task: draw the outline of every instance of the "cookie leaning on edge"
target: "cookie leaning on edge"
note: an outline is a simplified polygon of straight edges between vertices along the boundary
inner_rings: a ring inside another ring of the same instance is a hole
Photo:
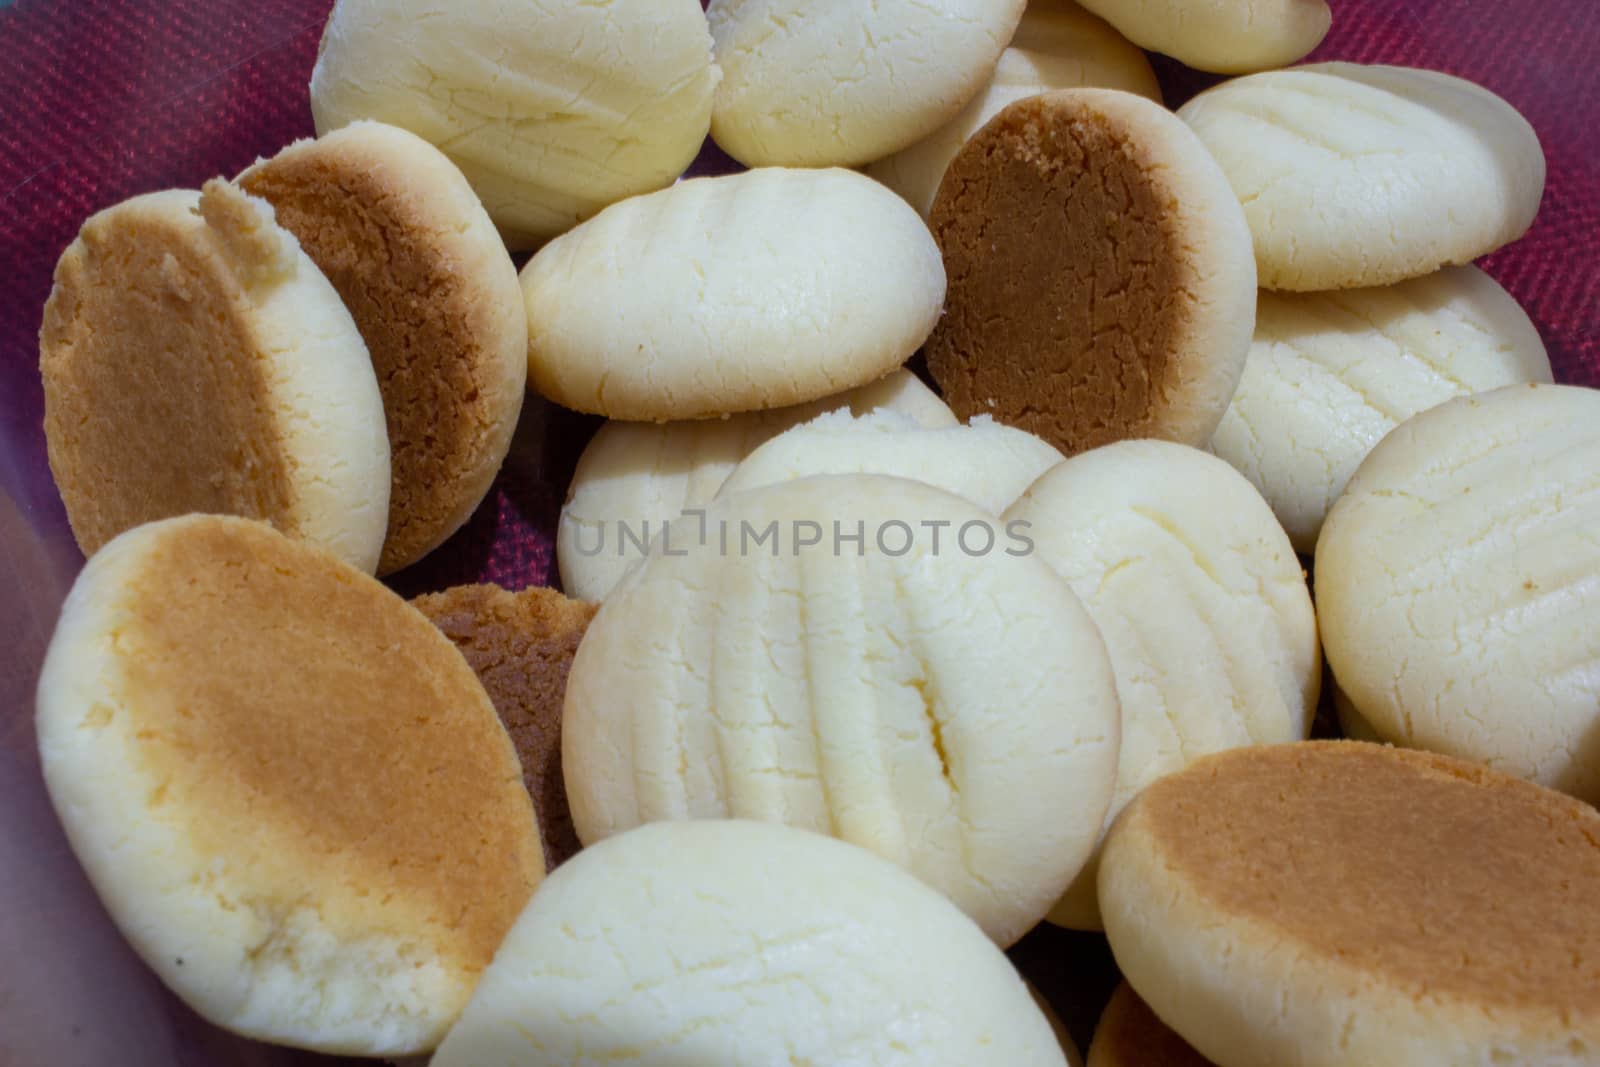
[[[1087,1067],[1212,1067],[1211,1062],[1197,1052],[1161,1021],[1127,982],[1118,986],[1102,1013],[1089,1048]]]
[[[1219,1063],[1248,1067],[1402,1064],[1418,1067],[1487,1063],[1590,1065],[1600,1060],[1600,812],[1579,801],[1479,766],[1442,756],[1341,740],[1243,749],[1211,757],[1146,789],[1115,824],[1106,846],[1098,884],[1110,943],[1121,970],[1153,1010],[1200,1052]]]
[[[573,657],[598,605],[568,598],[553,589],[535,587],[512,593],[493,584],[459,586],[417,598],[412,603],[457,646],[484,686],[515,746],[522,766],[524,784],[530,794],[540,826],[547,866],[552,870],[582,847],[572,824],[561,769],[561,717],[567,677]]]
[[[58,262],[39,337],[45,432],[50,466],[80,549],[91,555],[118,534],[142,523],[192,512],[232,514],[263,520],[370,573],[377,566],[388,514],[390,459],[380,394],[365,344],[336,291],[263,202],[216,178],[200,192],[174,190],[135,197],[92,216]]]
[[[946,310],[925,346],[929,370],[958,417],[987,414],[1044,438],[1068,454],[1129,437],[1158,437],[1201,447],[1210,439],[1240,379],[1253,330],[1256,293],[1255,268],[1245,217],[1215,162],[1179,119],[1148,99],[1111,90],[1079,89],[1048,93],[1010,104],[968,141],[948,167],[932,210],[931,225],[941,249],[948,281]]]
[[[383,396],[391,459],[388,529],[378,570],[381,575],[405,567],[439,545],[465,522],[487,491],[509,447],[525,393],[527,324],[513,265],[489,217],[460,171],[446,156],[414,134],[381,123],[357,122],[314,140],[301,140],[241,173],[238,184],[273,205],[278,223],[293,233],[339,293],[365,340]]]
[[[188,516],[142,526],[115,539],[89,561],[68,595],[37,687],[37,731],[45,782],[73,849],[118,927],[162,980],[206,1019],[251,1037],[326,1052],[388,1057],[429,1050],[442,1038],[544,872],[536,823],[512,746],[479,682],[451,643],[397,595],[325,553],[243,518]]]

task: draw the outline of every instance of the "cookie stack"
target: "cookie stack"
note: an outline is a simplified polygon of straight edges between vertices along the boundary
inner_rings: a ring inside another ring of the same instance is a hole
[[[319,136],[195,192],[157,192],[97,214],[62,258],[40,342],[50,460],[87,564],[52,641],[36,708],[45,777],[69,839],[114,918],[164,981],[210,1020],[251,1036],[322,1051],[461,1064],[1077,1064],[1077,1050],[1004,953],[1043,920],[1106,934],[1124,978],[1089,1047],[1089,1064],[1600,1064],[1600,592],[1599,394],[1554,384],[1537,332],[1510,296],[1470,263],[1529,227],[1544,184],[1538,139],[1504,100],[1442,73],[1335,63],[1295,67],[1330,24],[1322,1],[1117,3],[754,0],[538,6],[339,0],[309,87]],[[462,586],[404,601],[376,581],[435,550],[474,511],[501,467],[529,386],[543,399],[604,419],[576,465],[555,537],[563,590]],[[1142,46],[1237,78],[1167,111]],[[748,171],[678,180],[707,133]],[[1325,690],[1347,731],[1373,741],[1308,741]]]

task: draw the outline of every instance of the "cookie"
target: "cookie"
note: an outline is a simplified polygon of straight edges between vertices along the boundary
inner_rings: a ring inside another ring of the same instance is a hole
[[[1254,319],[1255,275],[1244,217],[1215,163],[1180,121],[1149,99],[1110,90],[1082,89],[1048,93],[1010,104],[968,141],[948,167],[930,219],[949,279],[945,310],[925,348],[929,370],[958,417],[986,414],[1045,438],[1068,455],[1127,437],[1156,437],[1199,446],[1208,442],[1242,374]]]
[[[902,369],[875,383],[812,403],[718,419],[655,424],[611,421],[602,425],[579,458],[557,529],[557,559],[563,588],[572,596],[593,601],[603,600],[630,565],[643,557],[650,542],[665,523],[710,502],[737,464],[764,441],[827,411],[846,408],[857,415],[882,408],[904,413],[925,427],[955,426],[957,420],[939,398],[911,373]]]
[[[1372,450],[1329,513],[1317,545],[1316,594],[1328,660],[1339,685],[1362,718],[1385,740],[1475,760],[1595,802],[1600,798],[1600,597],[1600,542],[1593,536],[1600,523],[1600,392],[1569,386],[1523,385],[1453,400],[1403,422]]]
[[[490,583],[457,587],[417,597],[412,603],[458,647],[486,690],[518,753],[524,782],[538,818],[546,863],[552,869],[575,854],[581,846],[572,825],[561,770],[561,715],[568,671],[578,646],[597,606],[568,598],[551,588],[533,587],[514,593]]]
[[[705,20],[694,0],[613,0],[606,4],[525,4],[483,0],[441,6],[426,0],[338,0],[326,24],[310,80],[311,110],[321,135],[364,118],[405,128],[437,146],[459,166],[506,240],[514,248],[532,248],[618,200],[664,187],[680,175],[695,157],[710,126],[712,95],[719,77]]]
[[[590,848],[553,874],[523,913],[457,1026],[439,1050],[433,1067],[587,1067],[624,1061],[642,1067],[677,1067],[684,1064],[859,1063],[896,1067],[968,1067],[974,1063],[1066,1067],[1048,1024],[1010,963],[958,909],[889,863],[826,837],[776,825],[721,820],[643,827]]]
[[[365,343],[335,290],[289,232],[275,224],[271,207],[219,178],[199,192],[175,190],[139,196],[93,215],[58,262],[39,337],[48,459],[78,545],[88,556],[125,530],[149,521],[192,512],[232,514],[266,521],[291,536],[311,541],[367,573],[376,569],[388,519],[390,457],[381,398]]]
[[[1088,1067],[1212,1067],[1211,1062],[1197,1052],[1161,1021],[1127,983],[1123,982],[1118,987],[1105,1007],[1089,1048]]]
[[[49,648],[38,689],[37,731],[44,778],[70,843],[114,921],[161,980],[207,1020],[254,1038],[330,1053],[389,1056],[428,1051],[441,1039],[544,872],[535,820],[513,749],[482,687],[452,645],[399,597],[331,556],[249,519],[189,515],[141,526],[114,539],[90,560],[72,588]]]
[[[843,0],[711,0],[706,9],[722,79],[716,90],[710,133],[720,149],[747,166],[857,166],[901,150],[949,122],[989,79],[1022,14],[1025,0],[880,0],[869,7]]]
[[[867,174],[895,191],[927,218],[947,166],[965,142],[1005,106],[1017,100],[1051,90],[1091,86],[1125,90],[1161,102],[1160,87],[1144,53],[1070,0],[1035,0],[1027,8],[1009,47],[1002,53],[987,86],[971,99],[956,117],[912,145],[865,168]]]
[[[1106,825],[1144,788],[1204,755],[1229,748],[1304,740],[1319,702],[1321,663],[1314,612],[1301,564],[1267,504],[1247,481],[1221,461],[1196,449],[1160,441],[1127,441],[1075,456],[1046,473],[1004,515],[1005,523],[1024,523],[1038,555],[1067,580],[1102,633],[1115,674],[1122,712],[1122,743],[1116,788]],[[1057,924],[1082,929],[1100,928],[1092,861],[1049,916]]]
[[[1164,53],[1197,70],[1231,74],[1268,70],[1293,64],[1316,48],[1331,27],[1331,14],[1326,0],[1082,0],[1085,7],[1108,20],[1116,29],[1139,47]]]
[[[893,861],[949,896],[1000,945],[1009,945],[1039,921],[1086,860],[1098,834],[1114,786],[1119,728],[1115,684],[1099,634],[1066,584],[996,520],[960,498],[909,480],[868,475],[814,477],[731,495],[676,523],[603,604],[574,660],[564,708],[563,757],[568,796],[579,838],[589,845],[644,823],[678,819],[749,818],[828,833]]]
[[[1311,294],[1259,293],[1254,341],[1241,383],[1211,442],[1211,450],[1246,476],[1265,496],[1299,552],[1311,554],[1326,513],[1364,457],[1381,438],[1406,418],[1455,397],[1517,383],[1551,382],[1551,365],[1537,330],[1514,298],[1475,266],[1459,266],[1388,287]]]
[[[1312,1067],[1357,1064],[1588,1064],[1600,1046],[1600,913],[1592,904],[1600,890],[1600,814],[1581,802],[1479,766],[1437,755],[1344,741],[1240,749],[1209,758],[1148,788],[1123,814],[1109,836],[1099,880],[1107,931],[1118,966],[1155,1012],[1201,1054],[1218,1063],[1251,1067],[1291,1063]]]
[[[1538,208],[1545,180],[1545,159],[1533,128],[1508,102],[1476,84],[1438,72],[1398,67],[1326,62],[1231,80],[1195,97],[1177,112],[1214,156],[1241,202],[1253,236],[1260,284],[1269,289],[1312,291],[1385,285],[1479,258],[1518,238],[1528,229]]]
[[[514,267],[486,212],[455,165],[426,141],[395,127],[362,120],[313,141],[301,140],[239,175],[239,185],[272,204],[279,224],[289,230],[338,291],[366,342],[383,396],[391,458],[388,530],[377,570],[384,575],[416,561],[457,531],[484,497],[508,450],[525,394],[527,329]]]
[[[846,411],[830,413],[791,429],[758,447],[733,470],[719,492],[724,495],[820,474],[878,474],[907,478],[951,492],[996,515],[1014,502],[1033,481],[1063,458],[1048,442],[980,415],[967,425],[927,429],[908,416],[886,409],[857,417]]]
[[[770,168],[679,183],[670,189],[615,205],[542,249],[522,270],[521,281],[529,319],[529,380],[544,396],[575,410],[642,422],[702,418],[803,403],[875,381],[901,366],[928,336],[944,299],[945,281],[938,250],[921,219],[900,199],[863,175],[848,171]]]

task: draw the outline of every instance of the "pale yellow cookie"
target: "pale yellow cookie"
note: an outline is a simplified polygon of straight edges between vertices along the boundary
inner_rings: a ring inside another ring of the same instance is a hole
[[[326,553],[246,519],[190,515],[145,525],[119,536],[89,561],[66,601],[40,676],[36,718],[43,775],[68,840],[114,921],[161,980],[207,1020],[254,1038],[330,1053],[387,1057],[431,1050],[455,1018],[544,872],[537,827],[512,745],[480,683],[448,639],[394,593]]]
[[[199,192],[174,190],[137,197],[93,215],[59,260],[40,335],[45,430],[50,466],[79,546],[87,555],[138,524],[194,511],[254,517],[327,549],[363,571],[375,570],[387,528],[391,473],[383,403],[365,343],[336,291],[290,233],[277,225],[270,206],[218,178]]]
[[[616,201],[668,185],[685,170],[698,152],[710,125],[712,95],[719,78],[706,21],[694,0],[610,0],[603,4],[470,0],[442,5],[432,0],[337,0],[325,28],[310,82],[311,110],[320,134],[363,118],[407,128],[444,151],[465,173],[509,245],[531,248]]]
[[[1571,386],[1524,384],[1453,400],[1405,421],[1374,447],[1329,513],[1317,545],[1315,588],[1328,659],[1340,687],[1362,719],[1384,740],[1468,758],[1593,801],[1600,800],[1600,543],[1600,392]]]
[[[1242,204],[1253,238],[1261,286],[1271,289],[1314,291],[1384,285],[1474,260],[1522,236],[1537,213],[1545,182],[1545,159],[1533,128],[1509,103],[1481,86],[1443,73],[1399,67],[1328,62],[1234,79],[1196,96],[1178,111],[1217,161]]]
[[[1009,945],[1039,921],[1089,856],[1115,785],[1119,727],[1115,683],[1100,636],[1068,586],[995,517],[948,493],[901,478],[849,475],[814,477],[721,497],[700,516],[677,521],[604,603],[580,647],[567,683],[562,753],[568,796],[580,839],[588,845],[643,823],[677,819],[754,818],[829,833],[894,861],[953,899],[1000,945]]]
[[[1306,56],[1321,42],[1331,26],[1331,13],[1326,0],[1082,0],[1083,5],[1106,19],[1138,46],[1170,55],[1186,65],[1202,71],[1237,74],[1286,66]]]
[[[607,422],[595,433],[577,464],[557,528],[557,559],[563,588],[570,595],[591,601],[603,600],[630,565],[643,558],[650,543],[666,523],[710,502],[734,468],[764,441],[830,410],[847,409],[857,415],[880,409],[896,411],[929,428],[956,426],[956,417],[913,373],[902,369],[875,383],[812,403],[715,419],[662,423]]]
[[[944,299],[945,281],[937,247],[922,220],[899,198],[864,176],[849,171],[771,168],[695,180],[615,205],[542,249],[521,271],[529,324],[529,381],[543,395],[572,409],[642,422],[702,418],[802,403],[876,381],[902,365],[929,334]]]

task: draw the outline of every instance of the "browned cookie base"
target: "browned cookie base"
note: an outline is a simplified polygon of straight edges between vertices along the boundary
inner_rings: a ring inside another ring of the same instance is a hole
[[[1125,981],[1118,988],[1107,1005],[1097,1026],[1087,1059],[1087,1067],[1214,1067],[1211,1061],[1205,1058],[1162,1022]]]
[[[929,219],[943,254],[948,280],[946,311],[926,345],[929,370],[958,417],[986,414],[1039,435],[1069,454],[1125,438],[1156,437],[1203,445],[1236,385],[1248,341],[1248,321],[1239,333],[1239,352],[1211,352],[1205,338],[1217,309],[1207,294],[1213,242],[1185,208],[1183,161],[1188,157],[1187,133],[1156,124],[1124,94],[1071,89],[1029,98],[1006,108],[969,141],[948,167]],[[1247,301],[1253,309],[1254,274],[1246,268]],[[1232,318],[1243,294],[1236,294],[1220,317]],[[1240,224],[1241,254],[1248,252],[1248,233]]]
[[[414,604],[458,646],[486,688],[521,758],[525,785],[532,796],[543,837],[547,867],[553,869],[581,849],[568,807],[561,768],[561,715],[568,671],[580,640],[599,605],[570,599],[550,588],[530,588],[516,594],[488,584],[462,586],[416,598]]]

